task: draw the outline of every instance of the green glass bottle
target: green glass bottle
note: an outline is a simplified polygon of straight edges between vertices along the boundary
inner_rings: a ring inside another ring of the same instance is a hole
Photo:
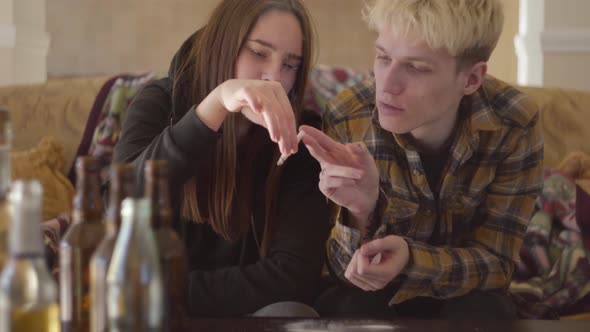
[[[60,308],[62,327],[62,331],[86,332],[90,330],[90,284],[89,269],[91,257],[105,234],[105,226],[103,222],[103,204],[100,196],[99,179],[99,162],[93,157],[79,157],[76,162],[77,187],[74,199],[73,222],[61,241],[59,250],[60,258],[59,262],[60,270]]]
[[[10,155],[12,140],[12,132],[9,111],[0,108],[0,270],[2,269],[8,256],[8,248],[7,244],[8,238],[8,230],[10,222],[10,217],[7,199],[11,180],[11,159]]]
[[[108,324],[106,312],[106,278],[107,272],[111,259],[121,222],[121,205],[124,198],[135,196],[135,177],[134,168],[128,164],[112,164],[110,170],[110,180],[109,205],[106,214],[106,234],[92,257],[90,265],[90,277],[91,281],[90,288],[91,314],[91,331],[96,332],[108,331]]]
[[[161,331],[164,306],[161,273],[159,259],[153,231],[150,226],[150,219],[151,209],[149,200],[144,198],[140,199],[126,198],[122,204],[122,224],[118,234],[110,265],[107,274],[107,289],[106,293],[108,328],[110,332],[128,332]]]
[[[156,239],[162,273],[164,292],[164,331],[177,331],[182,329],[182,323],[186,315],[186,269],[187,259],[184,245],[171,225],[172,216],[169,195],[168,177],[169,177],[167,162],[162,160],[148,160],[145,167],[145,196],[150,199],[152,207],[151,223]]]

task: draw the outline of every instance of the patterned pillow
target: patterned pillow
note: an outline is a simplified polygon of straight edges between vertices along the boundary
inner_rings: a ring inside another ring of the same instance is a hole
[[[373,76],[372,71],[368,69],[362,70],[354,69],[347,67],[342,67],[322,65],[317,65],[312,68],[310,73],[305,95],[305,109],[316,111],[320,116],[325,108],[326,103],[333,97],[341,91],[357,83]]]
[[[101,113],[96,126],[88,152],[88,154],[98,159],[102,166],[101,175],[101,180],[106,180],[108,176],[108,169],[112,159],[114,148],[120,137],[122,126],[125,120],[127,108],[141,87],[156,77],[155,73],[148,73],[135,76],[125,76],[117,78],[111,88],[101,109]]]

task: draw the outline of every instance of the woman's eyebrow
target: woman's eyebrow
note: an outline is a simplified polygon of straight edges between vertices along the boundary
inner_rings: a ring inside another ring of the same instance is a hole
[[[259,39],[249,39],[248,41],[254,42],[269,48],[275,51],[278,49],[273,45],[273,44],[263,40]],[[302,56],[297,54],[292,53],[288,52],[290,53],[287,53],[287,58],[290,59],[301,61],[302,60]]]

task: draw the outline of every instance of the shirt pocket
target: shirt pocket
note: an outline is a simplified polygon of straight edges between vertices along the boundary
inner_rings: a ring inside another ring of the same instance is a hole
[[[483,223],[483,219],[481,215],[482,206],[486,196],[485,190],[474,192],[456,192],[450,197],[450,201],[447,207],[445,215],[446,234],[447,241],[454,245],[463,245],[473,232],[475,228]]]
[[[387,198],[387,204],[384,212],[383,213],[383,227],[380,227],[379,231],[389,234],[392,234],[400,236],[406,236],[410,233],[412,222],[418,211],[419,207],[417,203],[404,199],[393,197]]]

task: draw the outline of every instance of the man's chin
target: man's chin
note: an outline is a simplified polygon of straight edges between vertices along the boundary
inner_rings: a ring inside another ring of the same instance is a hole
[[[411,132],[412,128],[409,127],[398,123],[389,119],[381,119],[381,115],[379,118],[379,123],[381,127],[387,131],[391,132],[391,133],[399,135],[404,134]]]

